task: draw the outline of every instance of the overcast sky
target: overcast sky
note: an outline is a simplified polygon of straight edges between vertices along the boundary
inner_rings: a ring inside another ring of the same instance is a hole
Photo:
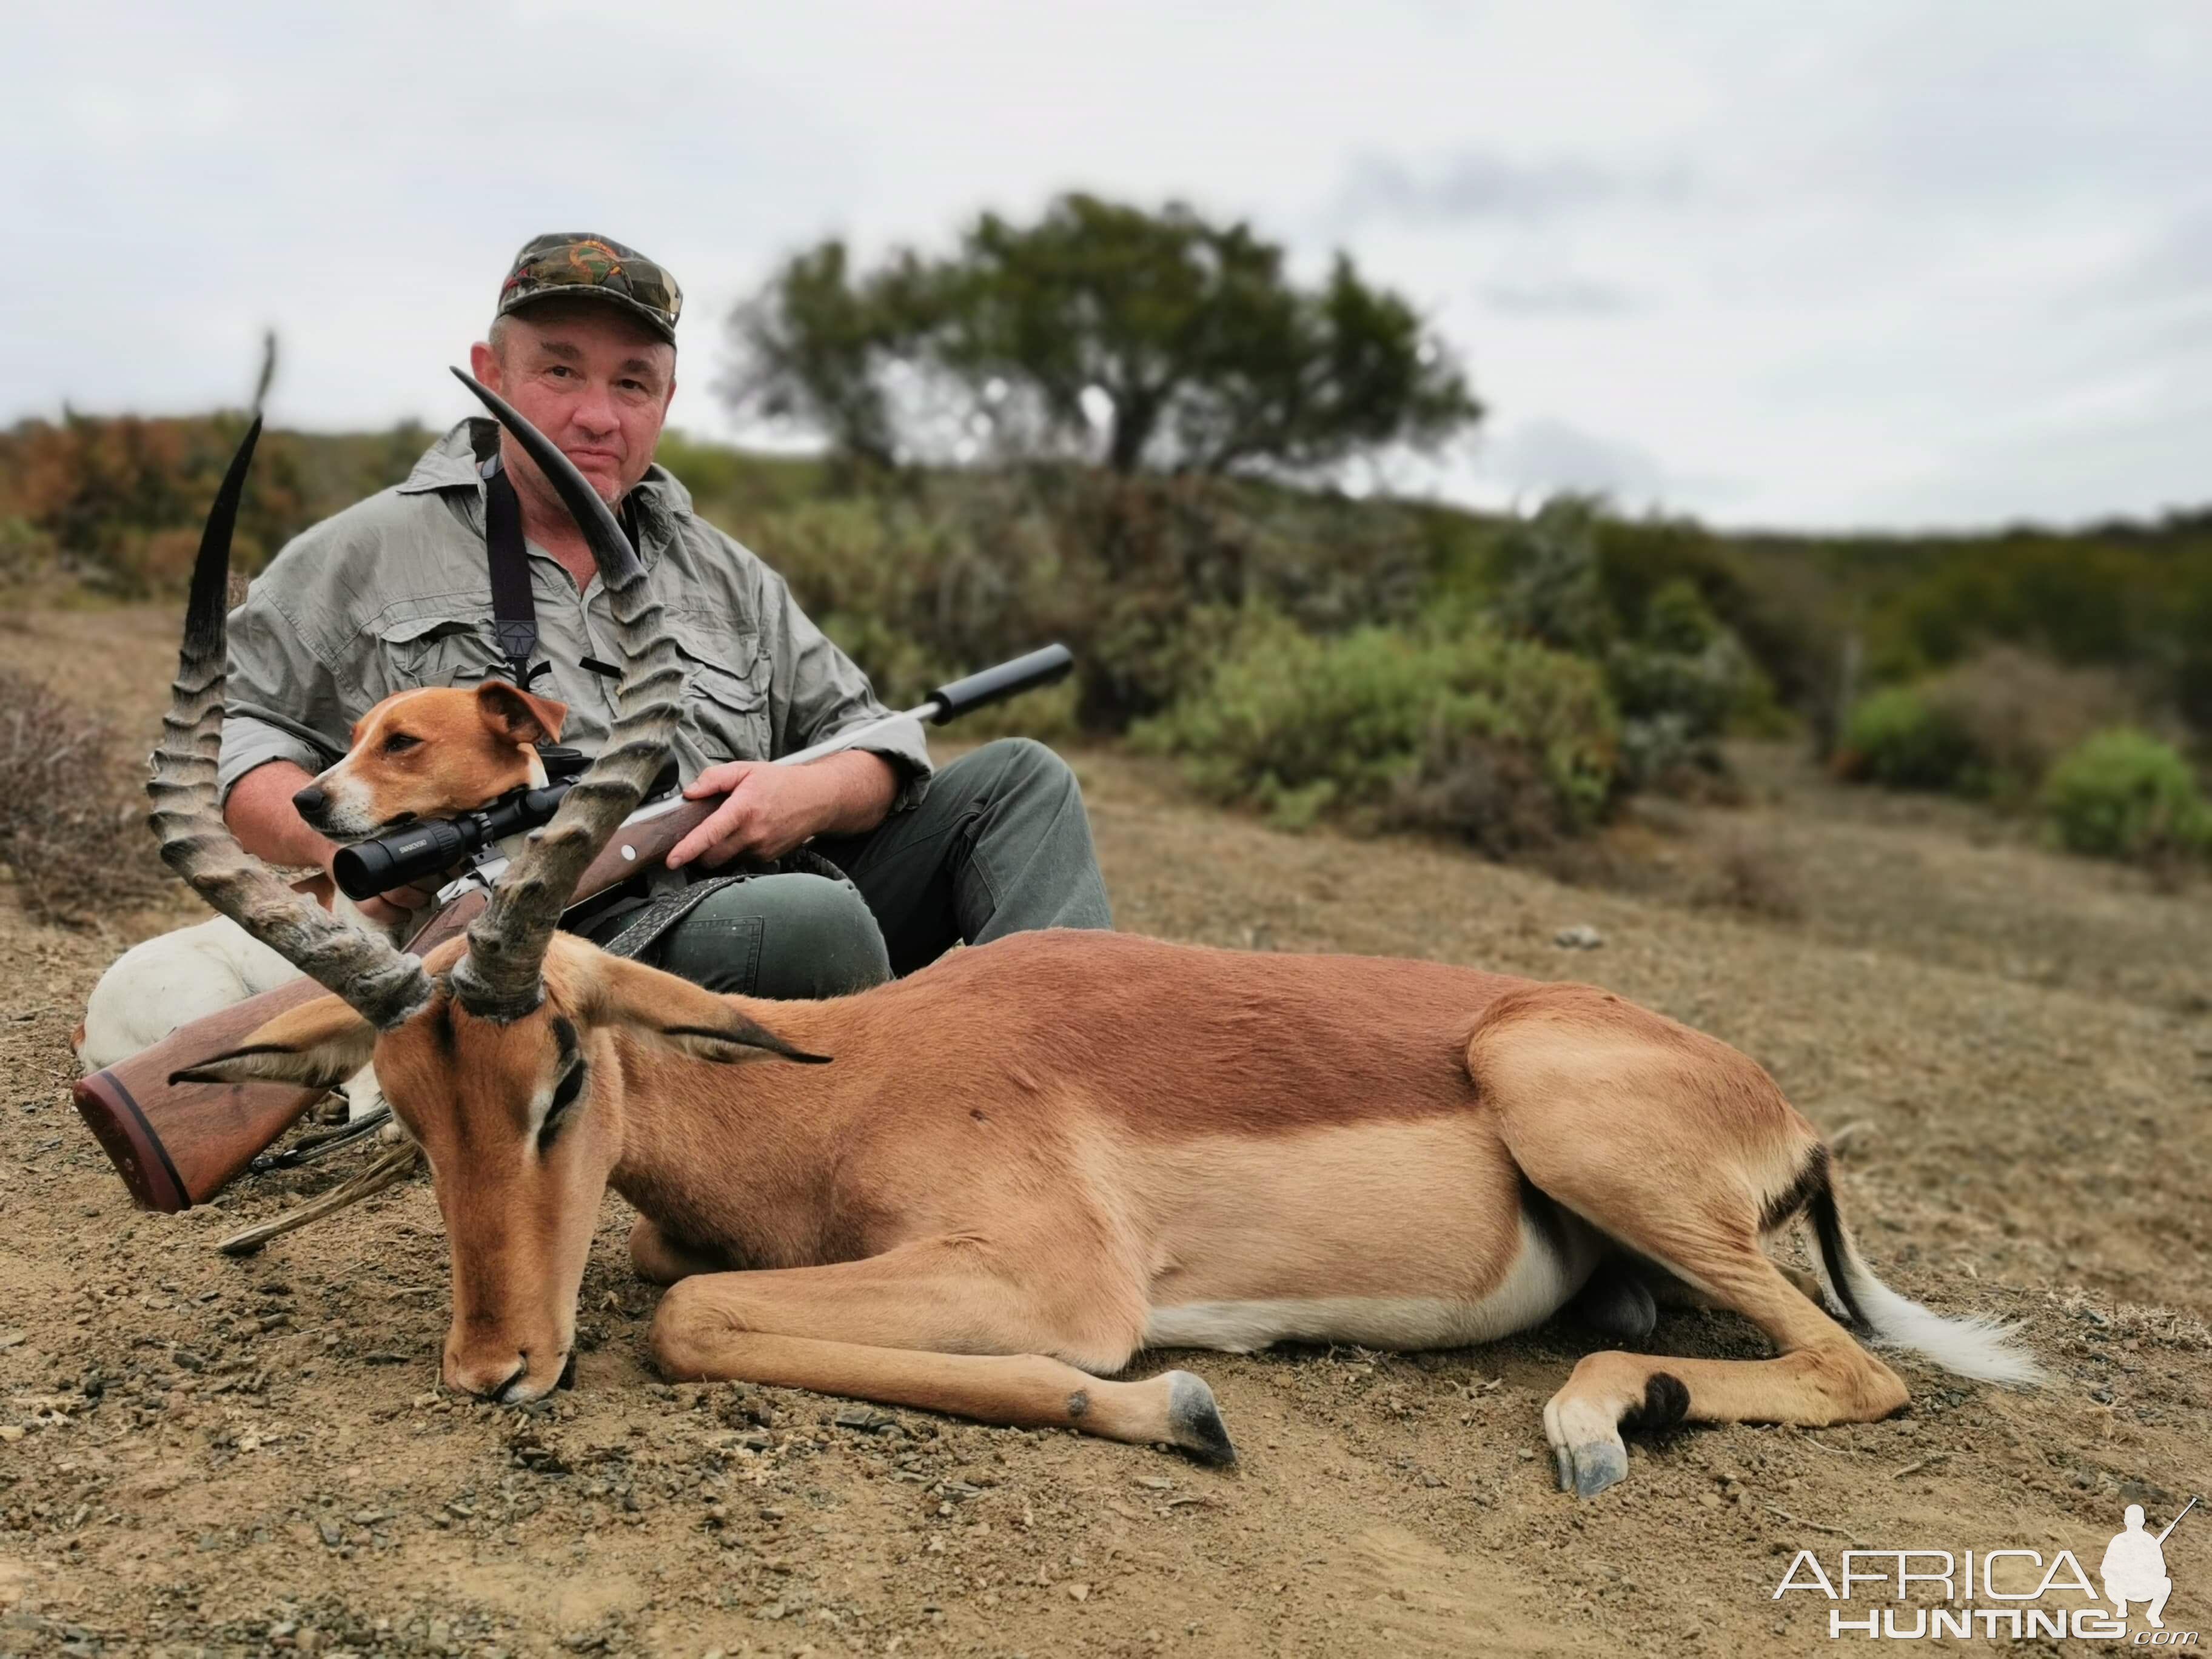
[[[2139,514],[2212,501],[2212,13],[2203,3],[1613,3],[1036,4],[649,4],[71,5],[11,14],[0,88],[15,139],[0,171],[0,216],[18,248],[0,319],[0,418],[82,409],[186,410],[244,398],[260,328],[276,325],[287,351],[273,417],[326,429],[456,417],[462,398],[441,371],[481,335],[506,259],[533,232],[587,228],[634,244],[672,267],[688,291],[675,423],[730,436],[713,394],[724,313],[782,253],[823,234],[934,243],[980,206],[1025,214],[1067,185],[1250,217],[1315,269],[1338,246],[1418,302],[1464,353],[1491,416],[1465,453],[1406,483],[1492,503],[1575,485],[1731,525],[1911,526]]]

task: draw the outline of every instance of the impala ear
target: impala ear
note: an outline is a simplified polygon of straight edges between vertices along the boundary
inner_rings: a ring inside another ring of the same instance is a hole
[[[619,1022],[641,1034],[654,1036],[698,1059],[724,1063],[773,1055],[803,1063],[828,1063],[829,1057],[804,1051],[738,1010],[730,1000],[682,978],[627,958],[593,953],[592,994],[594,1013],[599,1018]]]
[[[368,1064],[373,1057],[376,1032],[369,1022],[339,997],[327,994],[289,1011],[252,1032],[243,1044],[172,1073],[169,1083],[281,1081],[304,1088],[335,1088]]]
[[[720,1064],[758,1058],[764,1053],[805,1064],[830,1064],[830,1057],[801,1050],[726,1006],[717,1024],[710,1026],[662,1025],[652,1028],[655,1035],[695,1057]]]

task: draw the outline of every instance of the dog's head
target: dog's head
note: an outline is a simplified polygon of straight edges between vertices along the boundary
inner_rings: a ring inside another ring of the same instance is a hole
[[[429,688],[398,692],[375,705],[353,726],[349,752],[292,798],[307,826],[336,841],[347,843],[387,833],[420,818],[445,817],[480,807],[519,787],[543,786],[547,777],[534,745],[558,740],[567,708],[501,681],[485,681],[472,691],[458,688]]]

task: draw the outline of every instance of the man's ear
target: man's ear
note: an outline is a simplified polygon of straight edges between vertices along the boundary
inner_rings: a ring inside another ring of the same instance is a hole
[[[686,980],[629,959],[596,953],[591,963],[590,1016],[595,1023],[623,1024],[640,1035],[659,1040],[695,1057],[719,1063],[761,1058],[770,1054],[803,1063],[827,1063],[830,1057],[804,1051],[738,1011],[730,1001]]]
[[[307,1088],[335,1088],[371,1061],[375,1044],[375,1030],[360,1013],[336,995],[325,995],[283,1013],[252,1033],[241,1045],[170,1074],[169,1083],[279,1081]]]
[[[504,740],[519,744],[557,742],[567,710],[565,704],[533,695],[504,681],[487,680],[479,685],[477,694],[479,713],[488,728]]]

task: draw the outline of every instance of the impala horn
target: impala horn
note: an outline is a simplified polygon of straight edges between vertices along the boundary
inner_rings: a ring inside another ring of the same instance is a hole
[[[240,845],[224,823],[216,803],[216,781],[227,672],[226,596],[230,550],[239,502],[262,424],[257,414],[231,461],[206,523],[191,580],[178,672],[148,783],[149,825],[159,840],[162,860],[212,906],[354,1007],[381,1031],[396,1027],[429,1000],[432,988],[419,960],[337,920],[291,888]]]
[[[624,818],[634,811],[665,762],[679,718],[684,671],[658,602],[649,595],[642,566],[611,511],[564,454],[506,402],[458,368],[453,371],[511,433],[560,497],[587,540],[611,602],[622,673],[610,735],[587,772],[571,787],[555,816],[513,862],[468,934],[468,952],[453,967],[452,984],[465,1010],[479,1018],[507,1023],[530,1013],[542,1000],[541,971],[547,946],[578,880]]]

